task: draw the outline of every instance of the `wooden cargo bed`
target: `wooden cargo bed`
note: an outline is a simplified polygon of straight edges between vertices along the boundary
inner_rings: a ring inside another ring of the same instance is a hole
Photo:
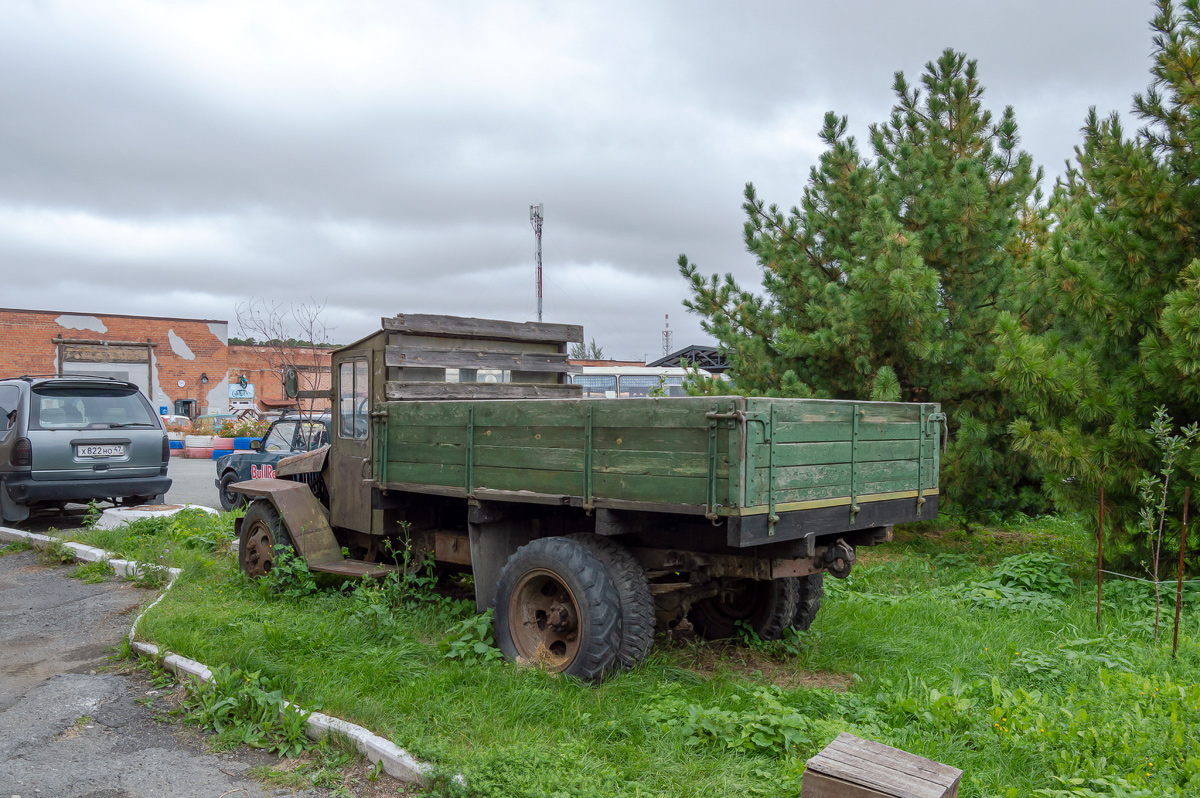
[[[620,400],[525,400],[386,402],[376,415],[375,471],[383,488],[457,496],[688,513],[712,518],[762,516],[760,524],[744,524],[746,530],[763,526],[771,539],[781,514],[839,507],[851,529],[866,505],[878,502],[911,504],[911,511],[889,523],[920,518],[925,504],[937,501],[941,414],[939,405],[740,397],[688,397]],[[871,516],[870,526],[881,525],[876,511]]]

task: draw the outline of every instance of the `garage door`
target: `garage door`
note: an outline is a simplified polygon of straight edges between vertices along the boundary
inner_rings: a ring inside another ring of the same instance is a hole
[[[128,342],[55,338],[54,342],[58,349],[59,373],[109,377],[134,383],[148,399],[152,399],[151,384],[151,353],[156,344],[149,342]]]

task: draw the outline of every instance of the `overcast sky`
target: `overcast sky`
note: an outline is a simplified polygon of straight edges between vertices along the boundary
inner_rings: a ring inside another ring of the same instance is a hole
[[[236,335],[234,306],[250,297],[325,302],[335,340],[346,343],[377,328],[380,316],[411,312],[536,319],[530,204],[544,203],[545,320],[582,324],[611,357],[658,356],[664,315],[670,314],[676,348],[705,340],[696,320],[680,306],[687,291],[674,262],[682,251],[707,271],[732,272],[756,286],[758,269],[742,245],[741,189],[752,180],[764,199],[789,207],[797,202],[820,148],[817,133],[825,110],[846,114],[859,137],[890,110],[895,70],[917,79],[925,63],[950,46],[978,60],[987,108],[1014,106],[1024,148],[1054,176],[1072,153],[1088,106],[1124,114],[1149,79],[1152,3],[1139,0],[863,0],[768,2],[321,2],[0,1],[0,307],[229,319]]]

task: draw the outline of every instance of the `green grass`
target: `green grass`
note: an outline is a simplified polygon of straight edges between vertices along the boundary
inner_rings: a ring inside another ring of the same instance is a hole
[[[96,561],[82,564],[73,570],[68,576],[71,578],[77,579],[87,584],[93,584],[107,581],[114,574],[111,568],[106,561]]]
[[[0,558],[9,555],[31,550],[33,546],[27,539],[21,539],[9,542],[0,548]]]
[[[1104,629],[1096,631],[1094,588],[1066,577],[1087,575],[1088,542],[1082,525],[1070,519],[1038,519],[1016,527],[975,531],[960,539],[909,535],[869,553],[847,581],[827,581],[827,601],[810,633],[788,642],[756,645],[749,651],[696,642],[657,645],[646,664],[594,687],[501,662],[447,660],[445,638],[470,612],[466,603],[384,591],[316,592],[295,585],[273,593],[242,578],[232,557],[214,553],[229,536],[229,516],[200,524],[127,531],[112,541],[186,567],[177,587],[145,617],[140,631],[161,646],[212,665],[225,664],[273,678],[308,706],[363,724],[449,773],[463,773],[473,794],[501,796],[610,795],[797,795],[804,761],[844,729],[964,769],[961,796],[1194,795],[1200,792],[1200,762],[1190,742],[1200,733],[1200,590],[1187,593],[1178,660],[1170,657],[1171,600],[1164,602],[1164,639],[1152,643],[1153,599],[1136,583],[1106,583]],[[800,673],[853,675],[849,692],[781,686]],[[459,788],[442,778],[433,792],[451,794]]]

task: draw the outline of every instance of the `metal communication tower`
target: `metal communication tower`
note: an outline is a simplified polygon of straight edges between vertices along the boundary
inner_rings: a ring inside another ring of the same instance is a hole
[[[664,357],[670,354],[672,350],[672,333],[669,327],[669,314],[665,314],[665,327],[662,333],[662,353]]]
[[[542,262],[542,248],[541,244],[543,217],[543,204],[530,205],[530,219],[535,233],[536,245],[535,255],[536,273],[537,319],[541,323],[543,314]]]

